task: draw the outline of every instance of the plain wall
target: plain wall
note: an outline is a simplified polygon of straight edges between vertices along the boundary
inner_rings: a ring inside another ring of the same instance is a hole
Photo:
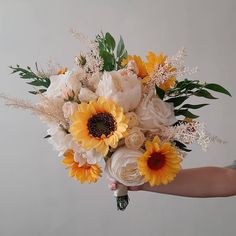
[[[24,81],[10,75],[9,65],[34,66],[35,60],[44,68],[49,59],[71,68],[74,62],[74,58],[83,49],[83,45],[69,34],[69,28],[74,28],[93,38],[100,30],[112,32],[118,40],[120,33],[125,40],[129,53],[144,56],[150,50],[157,52],[164,52],[171,55],[184,45],[189,55],[185,60],[189,66],[198,66],[200,71],[189,78],[220,83],[230,90],[233,97],[218,95],[219,101],[210,101],[212,105],[197,112],[201,115],[200,120],[207,122],[210,131],[228,142],[224,145],[212,145],[206,154],[197,146],[193,146],[194,151],[185,159],[184,167],[213,166],[224,166],[232,163],[235,158],[235,125],[236,63],[235,59],[236,51],[235,43],[236,37],[236,0],[230,0],[135,0],[124,1],[110,0],[40,0],[0,0],[0,91],[14,96],[36,100],[33,96],[26,92],[31,88]],[[209,199],[195,199],[141,192],[130,193],[131,203],[126,212],[117,212],[112,194],[107,188],[104,176],[96,185],[82,185],[67,176],[67,170],[60,164],[60,160],[45,139],[46,127],[36,118],[26,112],[6,108],[1,101],[0,109],[0,236],[71,236],[75,235],[86,236],[111,236],[130,235],[141,236],[145,235],[176,236],[234,236],[236,229],[236,197]]]

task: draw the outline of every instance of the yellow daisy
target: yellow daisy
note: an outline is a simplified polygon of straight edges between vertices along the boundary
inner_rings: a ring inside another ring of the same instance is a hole
[[[95,164],[87,164],[87,163],[82,166],[79,166],[79,163],[74,161],[74,151],[69,149],[69,150],[66,151],[64,155],[64,159],[62,160],[62,164],[66,165],[69,170],[69,176],[72,177],[76,177],[74,178],[82,183],[88,182],[89,183],[96,182],[101,175],[101,171],[102,172],[99,166]]]
[[[120,139],[126,135],[128,126],[128,120],[125,116],[123,112],[123,108],[119,106],[110,100],[107,100],[102,97],[99,97],[98,100],[87,103],[82,102],[78,107],[78,110],[72,115],[71,120],[71,126],[69,130],[72,135],[77,142],[81,144],[81,146],[87,150],[94,149],[98,152],[106,156],[109,150],[109,147],[116,148]]]
[[[139,74],[138,72],[138,77],[143,78],[144,78],[148,75],[147,72],[145,64],[141,58],[142,57],[138,56],[134,55],[135,56],[128,55],[128,57],[127,58],[122,60],[122,66],[126,66],[127,65],[129,61],[135,61],[136,64],[138,68]]]
[[[168,184],[170,182],[175,178],[177,173],[182,169],[180,164],[182,160],[179,154],[175,148],[170,144],[172,143],[166,142],[161,144],[160,139],[156,136],[152,142],[147,140],[145,144],[146,152],[139,158],[138,163],[140,174],[144,176],[145,181],[149,182],[151,186],[164,184]]]
[[[151,78],[154,73],[158,73],[158,69],[159,70],[164,68],[164,65],[165,67],[164,73],[162,70],[161,74],[165,73],[169,74],[168,73],[176,71],[176,68],[175,68],[170,65],[169,64],[166,68],[165,64],[166,62],[167,56],[162,54],[162,52],[159,56],[152,52],[149,52],[147,56],[146,55],[147,60],[146,64],[146,68],[148,75],[145,79],[145,81],[143,82],[147,83],[151,81]],[[169,78],[164,82],[158,85],[159,87],[165,91],[169,90],[170,88],[174,87],[176,79],[176,77],[172,76]]]

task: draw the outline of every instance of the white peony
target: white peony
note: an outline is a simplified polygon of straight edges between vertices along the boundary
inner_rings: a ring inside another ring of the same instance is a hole
[[[125,147],[120,147],[122,148],[118,148],[112,155],[111,158],[107,161],[106,165],[106,169],[110,177],[116,180],[120,183],[126,186],[137,186],[141,185],[145,182],[143,177],[140,175],[137,162],[139,157],[143,155],[143,152],[139,150],[132,150]]]
[[[136,111],[136,113],[139,119],[140,125],[143,129],[149,130],[161,128],[159,127],[163,126],[169,126],[177,122],[177,120],[174,113],[174,107],[172,103],[168,103],[163,101],[158,97],[151,94],[149,94],[145,97],[144,97]]]
[[[81,73],[77,71],[69,71],[64,74],[54,75],[50,77],[50,85],[45,93],[46,96],[50,98],[62,97],[65,96],[65,91],[73,91],[73,94],[77,96],[81,87],[81,83],[79,80]]]
[[[102,96],[106,98],[108,98],[115,102],[119,105],[123,107],[124,111],[127,112],[135,109],[138,105],[141,99],[142,92],[141,89],[141,83],[140,81],[135,74],[131,75],[123,76],[118,72],[120,71],[114,71],[110,72],[104,72],[104,73],[98,85],[96,92],[98,96]]]

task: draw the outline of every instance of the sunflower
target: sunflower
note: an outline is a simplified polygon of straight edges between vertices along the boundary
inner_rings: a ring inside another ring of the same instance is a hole
[[[151,186],[157,185],[166,184],[172,181],[181,168],[180,164],[182,160],[179,154],[175,148],[170,144],[172,143],[166,142],[161,144],[159,139],[157,135],[152,142],[147,140],[145,144],[146,152],[139,158],[138,163],[140,174],[144,176],[145,181],[149,182]]]
[[[138,56],[134,55],[135,56],[128,55],[128,57],[127,58],[122,60],[122,66],[125,66],[129,63],[128,62],[132,61],[136,61],[135,62],[138,68],[138,77],[143,78],[144,78],[148,75],[147,72],[145,64],[141,58],[142,57]]]
[[[169,72],[170,73],[176,71],[176,68],[172,67],[171,65],[166,63],[167,58],[168,57],[162,54],[159,55],[159,56],[152,52],[149,52],[147,56],[146,55],[147,61],[145,64],[148,75],[143,82],[146,83],[148,83],[153,79],[151,78],[157,76],[155,75],[165,76],[165,73],[167,76]],[[170,76],[168,79],[163,82],[161,82],[158,86],[165,91],[169,90],[170,88],[174,87],[176,79],[176,77],[174,76]]]
[[[120,139],[124,137],[127,133],[128,124],[128,120],[125,116],[123,112],[123,108],[119,106],[110,100],[107,100],[100,96],[97,100],[86,103],[82,102],[78,107],[78,110],[73,114],[71,118],[72,123],[69,130],[72,135],[77,142],[81,144],[81,146],[87,150],[94,149],[98,152],[106,156],[109,150],[109,147],[116,148]]]
[[[70,149],[64,153],[64,159],[62,160],[62,164],[66,165],[69,170],[69,176],[72,177],[76,177],[74,178],[82,183],[87,182],[89,183],[96,182],[101,175],[101,171],[102,172],[100,168],[97,164],[89,164],[87,163],[81,166],[80,167],[79,163],[74,160],[74,151]]]

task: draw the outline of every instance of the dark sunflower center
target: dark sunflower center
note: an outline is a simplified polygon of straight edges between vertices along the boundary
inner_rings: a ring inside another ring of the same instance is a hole
[[[88,124],[87,124],[89,132],[93,137],[98,137],[99,139],[102,135],[109,136],[116,128],[116,123],[113,117],[110,113],[102,112],[100,112],[91,117],[88,121]]]
[[[147,163],[150,169],[156,170],[160,169],[164,166],[166,161],[165,159],[165,155],[161,154],[163,153],[156,152],[152,154],[151,155],[149,159],[148,159]]]

